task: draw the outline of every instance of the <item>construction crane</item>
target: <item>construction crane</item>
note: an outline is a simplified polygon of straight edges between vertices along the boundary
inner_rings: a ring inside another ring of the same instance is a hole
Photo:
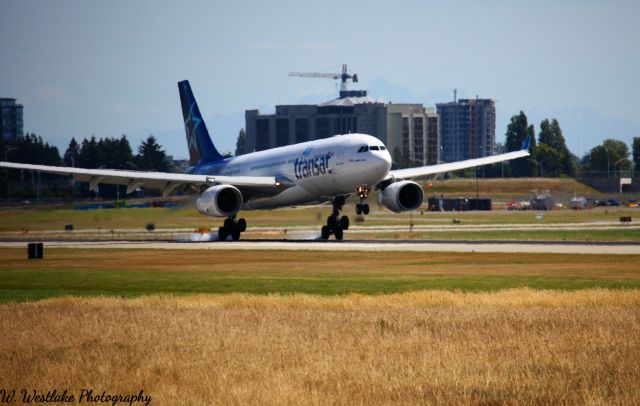
[[[351,79],[354,84],[358,82],[357,74],[349,75],[347,72],[347,65],[343,63],[342,69],[342,73],[325,73],[303,72],[289,72],[288,76],[306,77],[319,78],[327,78],[336,80],[341,79],[341,91],[347,91],[347,80]]]

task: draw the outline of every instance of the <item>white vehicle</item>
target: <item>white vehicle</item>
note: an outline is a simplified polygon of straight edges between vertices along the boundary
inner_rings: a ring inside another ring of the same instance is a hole
[[[140,187],[160,189],[165,196],[173,191],[191,189],[201,194],[196,201],[196,209],[204,215],[227,218],[217,232],[220,240],[238,240],[246,228],[246,220],[236,218],[239,210],[257,210],[332,202],[333,210],[321,232],[322,239],[327,239],[333,234],[338,241],[343,239],[343,231],[349,228],[349,217],[339,216],[347,196],[356,193],[360,200],[356,207],[356,214],[369,214],[367,196],[372,189],[380,190],[378,204],[394,212],[413,211],[421,206],[424,196],[423,188],[411,179],[462,169],[495,163],[528,156],[529,138],[521,150],[493,156],[451,163],[390,171],[392,161],[389,152],[379,139],[365,134],[346,134],[247,154],[224,159],[213,144],[199,110],[188,81],[178,82],[191,165],[184,174],[100,169],[88,169],[0,162],[0,167],[70,175],[77,181],[89,182],[93,191],[100,183],[126,185],[128,194]]]

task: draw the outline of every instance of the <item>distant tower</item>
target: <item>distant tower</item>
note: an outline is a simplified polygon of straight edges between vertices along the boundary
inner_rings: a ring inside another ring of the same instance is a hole
[[[437,104],[437,111],[440,118],[442,157],[443,162],[451,162],[493,155],[495,151],[495,101],[491,99],[481,99],[477,96],[473,99],[463,99],[457,100],[457,92],[454,88],[454,102]]]
[[[10,98],[0,98],[0,134],[4,143],[11,143],[24,136],[23,127],[23,106],[19,104],[16,104],[16,99]]]

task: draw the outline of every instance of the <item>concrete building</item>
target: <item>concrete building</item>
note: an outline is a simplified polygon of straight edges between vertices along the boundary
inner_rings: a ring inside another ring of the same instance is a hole
[[[0,98],[0,134],[4,143],[12,142],[24,135],[23,128],[23,106],[19,104],[16,104],[16,99],[10,98]]]
[[[248,151],[255,151],[328,137],[338,134],[363,133],[377,137],[386,145],[395,160],[400,156],[406,165],[413,166],[436,164],[439,160],[439,131],[438,116],[433,108],[426,108],[421,104],[388,104],[380,102],[367,95],[366,90],[340,91],[340,97],[319,105],[276,105],[275,114],[263,115],[257,110],[246,110],[245,116]]]
[[[436,105],[440,120],[441,142],[442,148],[442,161],[451,162],[493,155],[495,151],[495,101],[490,99],[477,99],[461,99],[457,101],[446,103],[440,103]]]

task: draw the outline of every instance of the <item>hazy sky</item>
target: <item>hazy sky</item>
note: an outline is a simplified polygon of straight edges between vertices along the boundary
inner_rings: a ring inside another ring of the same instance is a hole
[[[484,97],[497,99],[497,140],[502,141],[508,117],[523,109],[537,124],[544,117],[558,116],[571,150],[579,155],[606,138],[619,138],[629,142],[631,136],[640,136],[640,1],[557,0],[553,1],[233,1],[0,1],[0,97],[16,97],[24,106],[25,131],[38,133],[65,152],[70,137],[130,135],[134,149],[140,137],[153,132],[172,155],[186,158],[187,152],[176,82],[189,78],[215,142],[224,150],[233,150],[238,130],[244,126],[244,110],[254,108],[270,113],[276,103],[323,102],[335,96],[336,88],[332,80],[293,78],[286,76],[289,71],[337,71],[344,62],[360,77],[360,87],[371,90],[374,97],[395,101],[432,103],[449,100],[455,87],[460,97]]]

